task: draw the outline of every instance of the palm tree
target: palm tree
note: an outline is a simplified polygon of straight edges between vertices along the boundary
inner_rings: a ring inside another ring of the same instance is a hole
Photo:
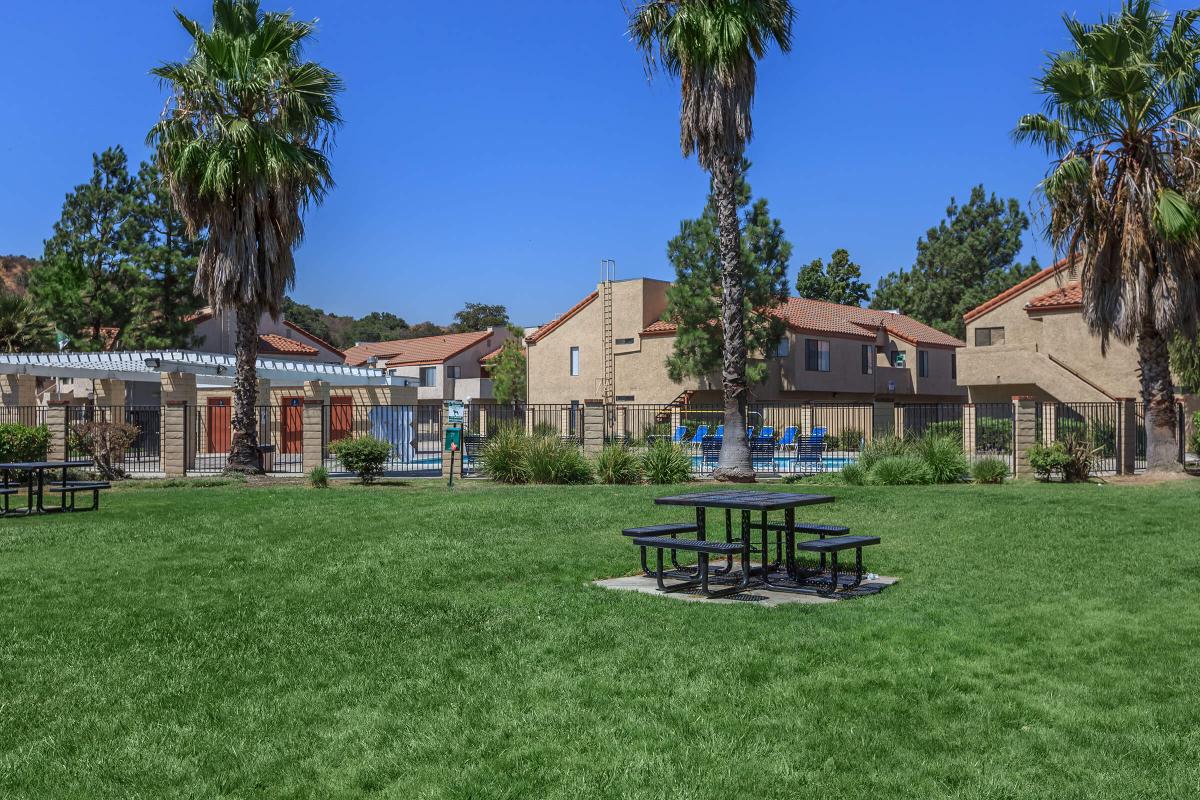
[[[191,237],[208,232],[197,266],[196,288],[218,311],[229,309],[237,314],[232,438],[227,470],[257,472],[256,395],[257,324],[264,311],[278,318],[285,290],[294,284],[295,268],[292,250],[303,237],[302,211],[322,200],[332,184],[328,155],[332,134],[341,121],[335,99],[343,84],[337,75],[315,63],[302,60],[302,46],[314,31],[314,24],[293,20],[290,13],[262,13],[256,0],[214,0],[211,31],[176,11],[177,18],[194,40],[188,61],[168,63],[152,70],[173,92],[161,119],[147,137]]]
[[[752,134],[751,112],[756,86],[756,61],[762,58],[773,41],[784,53],[789,51],[794,10],[789,0],[644,0],[630,14],[629,34],[645,58],[648,75],[658,68],[681,81],[682,96],[680,122],[682,151],[685,158],[695,153],[702,168],[709,172],[717,209],[721,265],[723,354],[722,371],[725,411],[725,431],[715,477],[720,480],[754,481],[746,433],[747,350],[737,191],[738,169]]]
[[[1106,349],[1111,338],[1136,344],[1147,427],[1148,468],[1179,470],[1176,406],[1167,346],[1176,333],[1194,335],[1197,329],[1200,274],[1200,146],[1196,125],[1200,120],[1200,36],[1195,27],[1200,11],[1184,11],[1171,19],[1148,0],[1125,0],[1119,13],[1090,26],[1068,17],[1065,21],[1075,48],[1052,55],[1037,85],[1045,98],[1045,113],[1022,116],[1014,133],[1016,140],[1042,145],[1055,160],[1040,188],[1050,212],[1049,232],[1054,245],[1080,268],[1084,318]]]
[[[0,289],[0,352],[37,352],[52,350],[55,340],[55,328],[43,311],[28,298],[4,289]]]

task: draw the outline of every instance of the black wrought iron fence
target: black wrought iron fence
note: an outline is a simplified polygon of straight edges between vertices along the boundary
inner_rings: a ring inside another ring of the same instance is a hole
[[[46,425],[46,408],[41,406],[0,406],[0,423],[15,423],[31,427]]]
[[[345,439],[370,436],[388,443],[391,448],[385,467],[385,474],[396,476],[428,476],[440,474],[443,445],[442,422],[442,407],[434,405],[396,405],[380,406],[341,404],[331,404],[323,408],[323,465],[333,473],[347,473],[330,445]]]
[[[135,475],[154,475],[162,472],[161,457],[162,442],[161,411],[160,406],[66,406],[64,416],[66,452],[68,460],[87,460],[93,455],[85,449],[79,435],[79,425],[88,422],[123,422],[136,427],[136,435],[122,458],[116,463],[127,473]]]
[[[1093,471],[1100,473],[1114,473],[1118,471],[1120,439],[1119,434],[1120,404],[1116,402],[1092,402],[1088,403],[1057,403],[1054,407],[1054,440],[1062,442],[1071,439],[1083,439],[1095,450]]]

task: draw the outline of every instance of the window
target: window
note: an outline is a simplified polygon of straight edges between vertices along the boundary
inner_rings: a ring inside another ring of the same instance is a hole
[[[436,386],[437,372],[437,367],[421,367],[419,373],[419,385],[422,387],[432,387]]]
[[[975,346],[980,347],[1005,344],[1005,328],[1001,327],[995,327],[991,328],[975,328]]]
[[[447,379],[458,379],[460,376],[460,367],[448,365],[446,368],[447,372]]]
[[[615,340],[615,344],[619,346],[632,345],[636,342],[634,338],[619,338]]]
[[[579,347],[575,346],[570,348],[569,374],[572,376],[579,376],[580,372],[580,358]]]
[[[830,363],[829,342],[825,340],[805,339],[806,355],[805,359],[807,371],[830,372]]]
[[[896,368],[905,368],[907,363],[906,358],[906,351],[900,350],[891,350],[889,358],[892,366]]]
[[[790,354],[790,339],[785,335],[776,346],[772,354],[772,358],[780,359],[787,358]]]
[[[862,374],[867,375],[873,374],[873,370],[875,357],[875,345],[862,345],[861,351],[862,365],[861,363]]]
[[[952,379],[957,380],[957,357],[956,352],[952,352],[950,357],[951,359],[951,375]]]
[[[625,396],[616,396],[615,399],[616,402],[624,402],[631,403],[635,401],[635,395],[627,395]]]
[[[918,377],[929,377],[929,355],[928,351],[918,350]]]

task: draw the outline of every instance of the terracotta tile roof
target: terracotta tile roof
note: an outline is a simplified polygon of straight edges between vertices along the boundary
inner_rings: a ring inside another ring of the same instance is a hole
[[[1056,275],[1068,267],[1068,259],[1063,259],[1033,275],[964,314],[964,321],[968,323],[985,313],[1001,305],[1014,297]]]
[[[214,312],[212,306],[206,306],[189,315],[184,318],[184,321],[198,324],[208,320],[214,316]]]
[[[360,367],[373,357],[385,361],[388,367],[441,363],[475,345],[486,340],[494,334],[491,330],[461,333],[375,343],[363,343],[347,349],[345,353],[347,364]]]
[[[873,341],[877,330],[882,327],[891,335],[914,344],[942,347],[964,347],[965,342],[901,314],[800,298],[791,298],[775,312],[791,330]],[[643,336],[668,335],[675,333],[677,326],[671,322],[657,321],[641,331]]]
[[[493,362],[498,358],[503,349],[503,345],[491,351],[480,358],[479,361],[482,364]]]
[[[1077,280],[1057,288],[1030,301],[1026,306],[1026,311],[1041,310],[1078,309],[1082,304],[1082,286]]]
[[[318,350],[306,344],[275,334],[259,334],[259,352],[270,354],[308,356],[314,356],[318,354]]]
[[[551,322],[539,327],[535,332],[526,338],[526,343],[533,344],[543,338],[559,326],[574,316],[585,308],[598,297],[598,293],[594,291],[563,314]]]

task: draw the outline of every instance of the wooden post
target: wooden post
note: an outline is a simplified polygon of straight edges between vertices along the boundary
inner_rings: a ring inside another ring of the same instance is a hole
[[[93,383],[93,403],[96,408],[124,408],[126,404],[126,386],[124,381],[116,379],[95,379]]]

